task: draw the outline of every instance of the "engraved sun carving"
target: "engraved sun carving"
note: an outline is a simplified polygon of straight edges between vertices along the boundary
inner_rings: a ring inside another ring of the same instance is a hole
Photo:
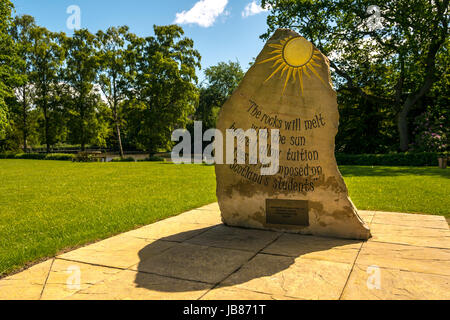
[[[275,44],[268,44],[269,47],[276,49],[269,53],[269,54],[273,56],[262,61],[258,62],[258,64],[262,64],[273,61],[272,69],[276,68],[273,72],[264,82],[266,82],[279,72],[281,80],[286,73],[286,78],[284,85],[283,94],[290,79],[295,83],[298,77],[301,93],[303,96],[303,74],[305,74],[309,79],[311,76],[310,72],[319,78],[325,86],[325,83],[318,73],[316,69],[322,67],[316,62],[320,61],[320,52],[314,48],[312,44],[304,38],[300,36],[295,36],[297,37],[286,38]]]

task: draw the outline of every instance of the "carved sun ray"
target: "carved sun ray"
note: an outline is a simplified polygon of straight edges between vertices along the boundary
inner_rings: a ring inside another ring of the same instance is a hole
[[[318,62],[322,59],[319,51],[313,47],[313,45],[304,38],[300,36],[282,39],[278,44],[268,44],[269,47],[273,49],[268,55],[273,55],[257,63],[262,64],[274,61],[274,62],[271,68],[275,70],[268,76],[264,82],[270,81],[279,71],[281,80],[285,74],[286,75],[285,82],[284,80],[283,94],[291,78],[293,83],[296,83],[296,78],[298,77],[301,95],[303,95],[304,84],[303,79],[303,74],[310,78],[312,73],[319,78],[322,83],[326,85],[324,81],[319,74],[316,68],[321,68],[321,66]]]

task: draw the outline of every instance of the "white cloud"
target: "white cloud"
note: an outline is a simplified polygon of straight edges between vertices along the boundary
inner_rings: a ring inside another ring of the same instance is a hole
[[[228,0],[199,0],[189,11],[183,11],[180,13],[176,13],[175,23],[180,24],[197,24],[202,27],[209,27],[213,25],[216,20],[220,15],[227,14],[224,8],[228,5]]]
[[[257,1],[255,0],[254,0],[250,3],[248,3],[242,12],[242,17],[247,17],[251,16],[256,15],[263,12],[268,11],[269,7],[263,8],[255,2]]]

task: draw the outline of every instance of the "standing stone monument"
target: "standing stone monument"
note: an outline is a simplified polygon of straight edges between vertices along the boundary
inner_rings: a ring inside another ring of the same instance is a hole
[[[260,175],[261,164],[216,164],[217,195],[223,221],[226,225],[262,229],[266,229],[307,234],[354,239],[370,239],[370,229],[358,215],[357,210],[348,196],[348,191],[336,163],[334,150],[339,118],[336,95],[331,83],[328,59],[303,37],[288,29],[278,29],[265,46],[235,92],[223,106],[219,115],[217,127],[225,136],[226,129],[279,129],[279,169],[275,175]]]

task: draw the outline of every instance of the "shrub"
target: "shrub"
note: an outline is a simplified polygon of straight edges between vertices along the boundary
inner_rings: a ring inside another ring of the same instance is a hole
[[[135,162],[135,159],[132,157],[126,157],[124,158],[115,158],[110,161],[114,162]]]
[[[41,160],[45,159],[46,155],[45,153],[18,153],[20,154],[16,154],[14,158],[17,159],[28,159]]]
[[[165,158],[158,156],[153,155],[148,157],[143,161],[161,162],[164,162],[165,160]]]
[[[403,153],[381,154],[361,154],[357,155],[349,154],[343,154],[337,153],[336,156],[337,163],[340,165],[361,165],[398,166],[438,166],[438,161],[437,159],[439,155],[438,153],[430,152],[423,152],[421,153]]]
[[[153,156],[150,156],[144,159],[140,159],[136,161],[141,162],[148,162],[146,161],[155,162],[164,162],[165,160],[165,158],[164,157],[152,155]]]
[[[413,132],[415,136],[415,142],[410,145],[410,148],[416,152],[444,152],[449,149],[449,145],[448,138],[450,133],[446,124],[446,118],[442,115],[434,115],[428,111],[416,117],[414,124],[416,127]]]
[[[78,162],[92,162],[93,160],[93,155],[86,152],[79,152],[74,156],[73,161]]]
[[[73,160],[75,156],[72,154],[60,154],[56,153],[54,154],[47,154],[45,158],[45,160],[54,160],[67,161],[71,161]]]
[[[75,155],[69,154],[55,154],[35,153],[0,153],[0,159],[24,159],[45,160],[54,160],[69,161],[73,159]]]
[[[4,153],[0,153],[0,159],[14,159],[16,154],[11,152],[8,152]]]

